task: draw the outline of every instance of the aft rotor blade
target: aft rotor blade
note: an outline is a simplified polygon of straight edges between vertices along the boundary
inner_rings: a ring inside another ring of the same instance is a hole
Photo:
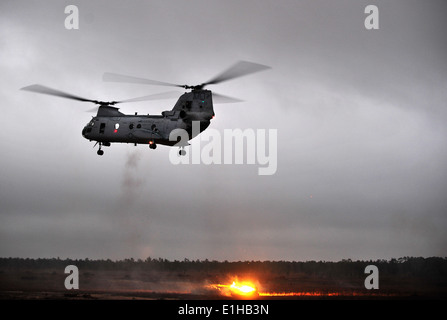
[[[212,94],[213,99],[213,103],[217,104],[222,103],[232,103],[243,102],[243,100],[238,99],[231,97],[215,93],[214,91]]]
[[[257,72],[265,70],[270,68],[270,67],[260,64],[250,62],[246,61],[240,61],[225,71],[208,81],[202,84],[203,86],[211,84],[215,84],[230,80],[236,78]]]
[[[50,95],[80,101],[98,103],[98,102],[99,101],[95,100],[88,99],[71,94],[51,88],[37,84],[36,84],[25,87],[20,89],[23,90],[38,93]]]
[[[168,91],[170,92],[159,93],[135,98],[124,100],[119,101],[114,104],[120,103],[137,102],[141,101],[158,100],[176,98],[180,97],[179,96],[179,92],[175,91]]]
[[[132,83],[141,84],[152,85],[169,86],[178,87],[182,87],[184,86],[165,82],[141,78],[130,76],[112,73],[104,73],[103,77],[103,81],[110,82],[117,82]]]

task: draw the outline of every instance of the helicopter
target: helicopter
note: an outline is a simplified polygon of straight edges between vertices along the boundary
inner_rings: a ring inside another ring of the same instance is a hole
[[[239,61],[228,69],[206,82],[198,85],[182,85],[107,72],[103,74],[103,82],[119,82],[139,84],[179,87],[190,91],[181,95],[172,109],[161,112],[161,115],[131,115],[120,112],[116,105],[123,103],[161,99],[171,96],[173,92],[149,95],[136,98],[118,101],[102,101],[85,98],[38,84],[31,85],[20,89],[27,91],[55,96],[85,102],[89,102],[98,105],[97,113],[82,130],[82,136],[91,141],[96,141],[94,147],[98,144],[97,154],[101,156],[104,152],[101,147],[110,147],[112,143],[132,143],[136,146],[140,144],[146,144],[152,149],[156,149],[158,144],[169,146],[180,146],[179,155],[183,156],[187,153],[184,149],[185,144],[179,144],[179,139],[173,141],[169,139],[171,132],[176,129],[182,129],[186,131],[190,140],[205,130],[210,124],[211,120],[215,115],[213,107],[213,97],[224,103],[233,102],[240,102],[241,100],[218,94],[205,89],[206,86],[216,84],[271,68],[265,65],[244,61]],[[200,131],[192,130],[193,122],[199,123]]]

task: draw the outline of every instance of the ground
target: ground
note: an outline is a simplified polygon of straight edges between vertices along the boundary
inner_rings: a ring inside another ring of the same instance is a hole
[[[243,272],[237,273],[189,271],[169,272],[146,270],[79,270],[79,289],[66,289],[64,283],[67,276],[62,269],[43,269],[34,270],[24,269],[0,270],[0,299],[88,299],[93,300],[160,299],[201,300],[250,298],[254,299],[403,299],[447,299],[447,283],[443,280],[435,279],[430,280],[411,277],[393,276],[385,275],[380,277],[380,287],[376,290],[367,290],[364,286],[365,275],[346,276],[342,277],[311,275],[300,273],[286,273],[282,274],[266,272]],[[241,296],[228,289],[233,281],[247,281],[256,288],[256,294],[247,297]]]

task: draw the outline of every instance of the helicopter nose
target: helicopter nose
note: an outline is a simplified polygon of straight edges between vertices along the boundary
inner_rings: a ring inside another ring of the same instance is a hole
[[[85,139],[86,137],[87,128],[85,126],[82,131],[82,135]]]

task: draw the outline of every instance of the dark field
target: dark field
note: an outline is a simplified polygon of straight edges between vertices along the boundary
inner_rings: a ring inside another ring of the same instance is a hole
[[[447,260],[443,258],[404,258],[387,261],[355,261],[345,260],[338,262],[274,262],[268,261],[234,262],[200,261],[171,261],[160,259],[135,260],[131,259],[122,261],[98,260],[23,259],[0,258],[0,299],[9,299],[32,300],[39,299],[54,300],[116,300],[139,299],[213,300],[232,299],[330,299],[447,299]],[[364,282],[368,274],[364,274],[365,266],[373,264],[379,268],[379,289],[365,290]],[[64,283],[67,276],[64,272],[66,265],[76,265],[79,271],[79,289],[66,290]],[[233,281],[248,281],[256,288],[256,292],[247,296],[238,295],[228,289]]]

